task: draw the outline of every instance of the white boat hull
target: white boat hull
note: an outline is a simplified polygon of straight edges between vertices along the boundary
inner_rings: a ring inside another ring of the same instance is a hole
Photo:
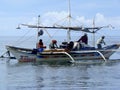
[[[55,61],[58,62],[56,61],[63,62],[72,61],[87,60],[102,60],[109,59],[109,58],[115,51],[110,50],[113,49],[118,49],[119,47],[119,45],[114,45],[109,48],[105,50],[101,51],[99,51],[100,53],[99,52],[98,54],[98,50],[91,50],[71,51],[70,52],[62,51],[62,50],[61,48],[59,52],[59,50],[57,51],[49,50],[46,52],[39,53],[35,54],[32,53],[33,50],[31,49],[27,49],[16,47],[10,46],[6,46],[7,50],[11,52],[15,57],[18,61],[23,62],[39,61],[47,62],[51,61],[50,62],[54,61],[55,63]]]

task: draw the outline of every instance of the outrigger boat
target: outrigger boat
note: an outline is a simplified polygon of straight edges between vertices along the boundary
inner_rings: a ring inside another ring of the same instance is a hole
[[[115,53],[120,46],[120,44],[115,44],[109,45],[105,47],[101,48],[103,49],[98,49],[94,47],[91,47],[91,46],[80,43],[79,42],[80,47],[78,48],[73,48],[73,47],[69,49],[69,47],[68,49],[70,42],[71,44],[70,38],[69,38],[68,38],[68,42],[63,43],[58,47],[60,48],[50,49],[45,49],[41,52],[37,51],[37,49],[31,49],[23,48],[12,46],[7,45],[6,48],[10,53],[12,53],[13,57],[14,55],[16,59],[21,62],[37,61],[44,62],[74,62],[82,60],[100,60],[107,61],[107,59],[109,59],[112,54]],[[74,26],[44,26],[37,24],[39,25],[32,25],[22,24],[20,25],[27,26],[29,28],[37,28],[39,32],[41,28],[42,29],[58,29],[67,30],[67,33],[68,37],[71,37],[70,36],[70,31],[76,31],[81,32],[81,31],[83,32],[95,34],[95,33],[103,28],[105,28],[109,26],[97,27],[90,27]],[[70,19],[71,15],[69,12],[69,17]],[[73,45],[75,44],[74,40],[73,42],[72,40]]]
[[[41,52],[40,52],[36,49],[31,49],[23,48],[12,46],[6,46],[7,50],[14,55],[17,60],[21,62],[35,61],[48,62],[73,62],[81,60],[102,60],[106,61],[113,53],[117,51],[117,50],[120,46],[120,44],[116,44],[110,45],[107,46],[102,48],[103,49],[98,49],[94,47],[92,47],[88,45],[82,44],[84,43],[79,43],[79,47],[75,48],[71,47],[72,48],[68,48],[71,42],[64,42],[58,47],[60,48],[50,49],[45,49]],[[64,29],[69,31],[72,30],[79,31],[83,31],[89,33],[94,33],[103,28],[105,27],[94,27],[90,28],[88,27],[83,29],[82,27],[60,27],[56,26],[52,27],[39,26],[33,25],[22,24],[22,25],[27,26],[30,28],[36,28],[43,29],[41,28],[58,29]],[[77,42],[72,41],[73,45]]]
[[[21,62],[25,62],[36,61],[36,60],[38,61],[47,62],[45,61],[49,62],[53,61],[58,62],[56,61],[61,62],[73,62],[81,60],[102,60],[106,61],[115,51],[115,50],[119,48],[120,45],[118,44],[112,44],[114,45],[110,45],[101,49],[102,50],[93,49],[92,51],[90,48],[92,47],[86,47],[89,48],[88,50],[84,49],[86,50],[73,50],[69,51],[64,49],[51,49],[45,50],[42,52],[33,53],[33,49],[29,49],[17,47],[11,46],[6,46],[7,50],[11,52],[15,57],[15,58]]]

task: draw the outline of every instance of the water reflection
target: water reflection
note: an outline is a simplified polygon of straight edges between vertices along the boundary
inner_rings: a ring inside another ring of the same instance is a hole
[[[0,59],[0,90],[6,90],[7,80],[7,79],[6,76],[7,78],[6,71],[7,73],[6,62],[4,60]]]
[[[120,67],[119,69],[120,64],[120,60],[114,60],[116,61],[111,60],[105,63],[85,63],[67,64],[45,64],[27,63],[20,63],[16,61],[18,60],[13,60],[9,62],[3,60],[1,61],[0,62],[0,67],[3,67],[1,68],[0,69],[0,73],[2,73],[1,77],[0,78],[0,85],[4,85],[2,86],[0,86],[0,89],[3,90],[18,90],[16,89],[23,90],[37,90],[41,89],[46,90],[50,89],[51,90],[66,90],[64,89],[71,90],[78,90],[82,89],[83,90],[87,90],[91,89],[91,90],[95,89],[99,89],[99,88],[103,89],[110,88],[108,89],[118,88],[120,85]],[[117,87],[114,87],[115,86]]]

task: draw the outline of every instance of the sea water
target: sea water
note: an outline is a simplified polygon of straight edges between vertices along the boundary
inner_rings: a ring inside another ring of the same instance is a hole
[[[28,62],[29,63],[21,63],[14,59],[10,60],[6,58],[1,58],[0,61],[0,90],[119,90],[120,86],[120,63],[119,56],[120,58],[120,53],[116,53],[110,58],[119,58],[114,60],[112,59],[105,63],[86,63],[66,64],[44,64]],[[1,56],[5,51],[6,53],[5,45],[14,45],[18,43],[16,40],[18,39],[19,41],[19,38],[13,37],[2,37],[2,39],[0,39],[0,52]],[[19,45],[30,48],[34,47],[34,39],[30,39],[30,41],[23,43],[21,42]]]

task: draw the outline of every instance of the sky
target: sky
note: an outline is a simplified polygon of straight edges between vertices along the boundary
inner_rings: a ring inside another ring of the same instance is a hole
[[[38,15],[40,15],[40,23],[42,23],[42,25],[52,25],[60,21],[62,22],[63,18],[66,18],[68,15],[68,11],[69,11],[68,7],[69,3],[67,2],[70,0],[0,0],[0,36],[21,36],[23,35],[30,30],[30,31],[29,35],[33,35],[34,30],[29,29],[25,27],[21,27],[23,28],[21,30],[17,30],[16,28],[18,25],[23,23],[28,24],[36,24]],[[100,26],[111,25],[116,28],[115,29],[112,31],[108,32],[109,31],[105,32],[105,33],[113,35],[113,32],[114,31],[117,36],[119,36],[120,31],[120,0],[71,0],[70,4],[71,8],[70,8],[72,19],[73,21],[74,19],[80,22],[79,25],[86,26],[92,26],[93,20],[94,18],[95,20],[95,26]]]

